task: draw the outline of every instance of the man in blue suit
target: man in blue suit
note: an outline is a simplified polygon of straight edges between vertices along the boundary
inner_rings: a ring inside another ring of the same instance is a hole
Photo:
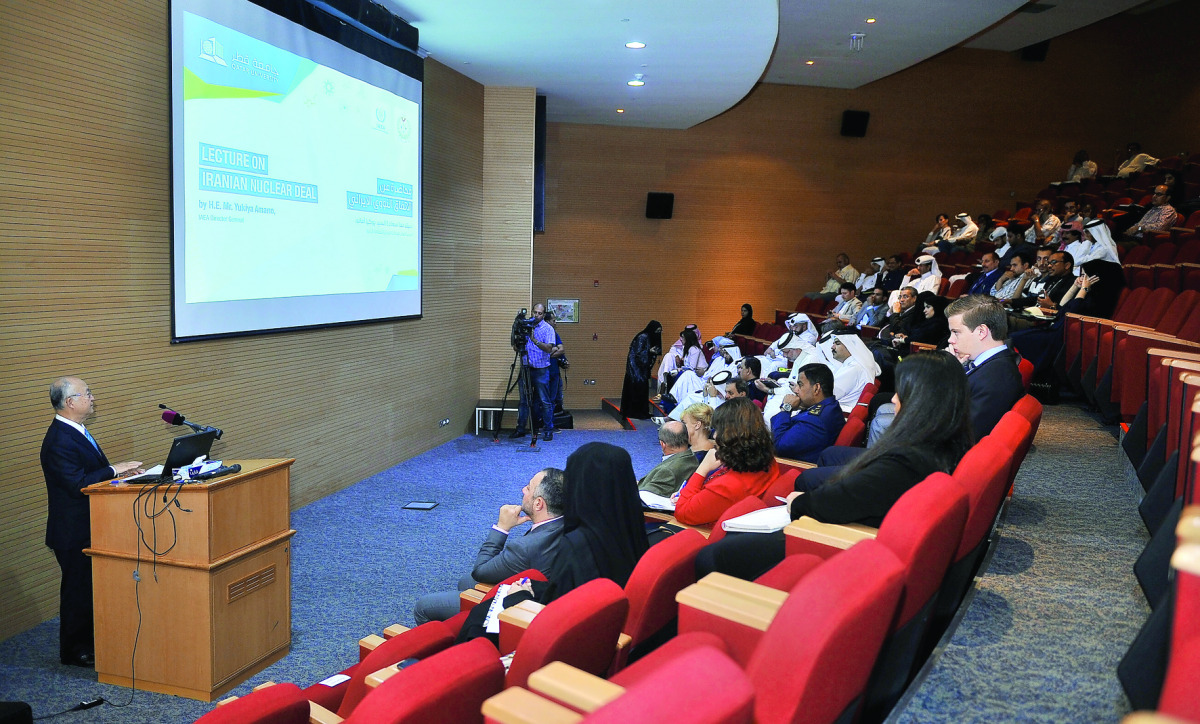
[[[111,464],[83,423],[94,413],[94,397],[86,384],[77,377],[61,377],[50,386],[50,398],[56,414],[44,438],[40,453],[41,463],[47,485],[48,511],[46,545],[53,550],[62,573],[60,589],[60,659],[63,664],[90,667],[94,665],[92,581],[91,562],[82,550],[90,545],[90,515],[88,498],[81,490],[87,486],[128,473],[141,472],[141,462],[135,461]]]
[[[523,489],[521,503],[501,506],[497,523],[493,525],[479,551],[472,572],[459,580],[459,590],[430,593],[421,597],[414,608],[414,620],[418,625],[433,620],[446,620],[460,612],[459,592],[473,587],[477,583],[495,584],[527,569],[547,571],[557,549],[563,525],[562,518],[564,471],[554,468],[547,468],[534,475]],[[531,528],[521,535],[511,534],[513,527],[531,521]]]
[[[996,282],[1003,273],[998,256],[993,252],[984,253],[980,260],[982,271],[966,292],[967,295],[980,294],[990,294]]]

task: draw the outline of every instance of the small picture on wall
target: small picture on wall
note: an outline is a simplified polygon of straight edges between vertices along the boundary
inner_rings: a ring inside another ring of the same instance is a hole
[[[553,312],[556,321],[563,323],[577,323],[579,320],[579,299],[547,299],[548,311]]]

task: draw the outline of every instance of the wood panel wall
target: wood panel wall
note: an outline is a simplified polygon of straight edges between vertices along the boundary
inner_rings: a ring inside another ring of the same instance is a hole
[[[97,415],[89,426],[111,459],[161,462],[176,431],[158,420],[160,401],[226,431],[213,453],[223,458],[293,457],[292,506],[309,503],[467,431],[479,382],[480,289],[489,272],[483,265],[484,87],[432,61],[426,63],[424,126],[425,163],[424,316],[418,320],[175,345],[170,345],[169,291],[170,255],[168,35],[167,4],[156,0],[114,0],[101,14],[79,3],[8,3],[0,32],[0,218],[0,594],[0,639],[57,614],[58,567],[43,544],[46,503],[37,450],[52,415],[47,386],[59,374],[82,375],[97,396]],[[504,160],[497,160],[489,173],[502,183]],[[456,330],[454,345],[445,344],[447,330]]]
[[[1154,13],[1116,18],[1053,40],[1045,63],[1023,62],[1015,54],[967,49],[951,50],[921,64],[853,91],[763,84],[727,113],[684,131],[550,123],[547,135],[546,233],[536,236],[534,295],[581,299],[581,324],[558,326],[572,364],[564,393],[567,407],[596,408],[602,395],[619,397],[629,341],[652,317],[664,324],[664,344],[669,344],[686,323],[697,322],[706,339],[733,327],[742,302],[752,302],[758,319],[770,321],[777,306],[791,308],[802,294],[819,287],[837,252],[848,251],[857,267],[874,255],[915,248],[939,212],[987,213],[1033,197],[1047,182],[1063,177],[1075,151],[1084,147],[1103,166],[1132,138],[1140,138],[1149,153],[1164,155],[1197,148],[1198,71],[1191,58],[1198,3],[1177,3]],[[653,221],[643,216],[647,191],[675,192],[674,219]],[[872,113],[866,138],[840,137],[840,116],[848,108]],[[635,108],[621,118],[636,124]]]
[[[515,313],[522,308],[531,309],[533,238],[533,171],[535,92],[534,88],[486,87],[485,92],[484,129],[484,207],[482,264],[487,273],[481,281],[478,307],[481,320],[479,398],[503,399],[515,356],[508,342]]]

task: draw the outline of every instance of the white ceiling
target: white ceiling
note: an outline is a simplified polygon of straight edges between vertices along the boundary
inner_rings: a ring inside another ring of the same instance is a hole
[[[541,0],[380,0],[389,10],[419,28],[421,47],[438,61],[485,85],[534,87],[546,97],[549,121],[684,129],[722,113],[740,101],[759,81],[853,89],[902,70],[959,44],[974,48],[1013,51],[1143,4],[1145,0],[1040,0],[1052,8],[1037,14],[1017,11],[1026,0],[642,0]],[[862,51],[850,50],[850,33],[866,33]],[[625,83],[641,73],[646,85],[635,89]],[[623,45],[634,40],[648,44],[639,51]],[[1153,6],[1171,1],[1153,0]]]

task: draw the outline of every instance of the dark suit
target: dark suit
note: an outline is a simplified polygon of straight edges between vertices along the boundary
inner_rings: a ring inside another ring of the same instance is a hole
[[[477,583],[498,583],[522,571],[529,569],[548,571],[560,541],[564,521],[560,518],[530,529],[523,534],[511,533],[507,535],[494,529],[489,530],[487,537],[480,548],[472,572],[460,579],[457,590],[429,593],[419,599],[414,608],[414,619],[418,625],[433,620],[445,620],[459,613],[459,592],[471,588]]]
[[[970,396],[973,436],[978,440],[990,433],[1000,419],[1025,393],[1017,363],[1017,358],[1011,349],[1006,348],[967,372]]]
[[[82,488],[113,477],[114,473],[102,451],[77,430],[56,418],[46,433],[41,449],[41,463],[47,486],[48,506],[46,545],[53,550],[62,572],[60,591],[60,657],[64,659],[93,651],[93,615],[91,561],[82,551],[90,545],[90,514],[88,498],[82,492]]]

